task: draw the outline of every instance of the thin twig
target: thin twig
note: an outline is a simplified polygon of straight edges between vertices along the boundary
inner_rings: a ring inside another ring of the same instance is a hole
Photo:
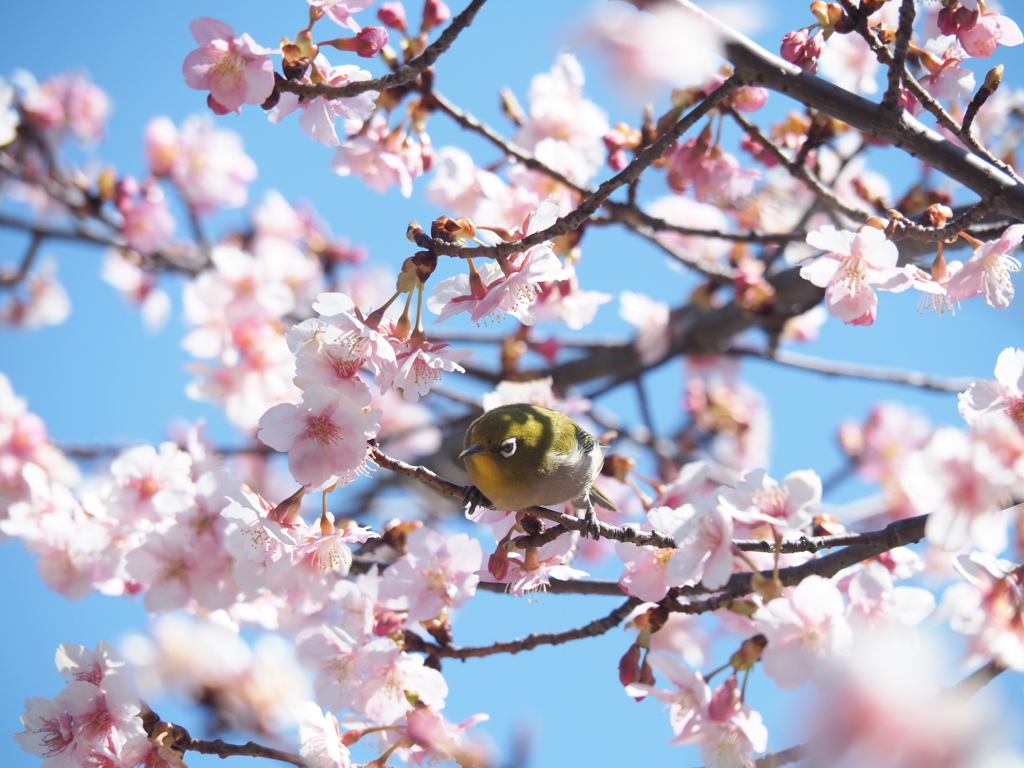
[[[669,149],[674,142],[698,121],[714,109],[740,85],[740,80],[734,76],[729,78],[703,100],[654,143],[647,147],[619,173],[602,183],[592,195],[571,212],[561,217],[550,227],[519,240],[481,247],[465,247],[425,236],[416,239],[417,244],[437,254],[466,258],[472,257],[491,258],[506,257],[577,229],[604,203],[613,192],[637,178]]]
[[[324,83],[301,83],[277,79],[276,90],[294,93],[306,100],[311,100],[321,96],[329,100],[351,97],[369,91],[379,91],[404,85],[413,81],[437,60],[440,55],[449,49],[461,32],[472,23],[473,19],[486,0],[472,0],[465,10],[456,16],[451,23],[423,53],[401,66],[393,72],[376,79],[352,82],[339,86],[334,86]]]
[[[222,740],[209,741],[196,739],[192,739],[181,746],[186,750],[215,755],[223,759],[232,756],[249,756],[266,758],[292,764],[301,768],[307,768],[308,764],[301,756],[258,744],[251,741],[243,745],[226,743]]]
[[[41,234],[33,232],[29,245],[16,271],[9,276],[0,275],[0,288],[9,288],[14,287],[21,283],[28,274],[32,264],[38,253],[44,238]]]
[[[916,14],[915,0],[902,0],[899,15],[899,20],[892,60],[888,68],[888,87],[883,99],[883,104],[890,109],[895,110],[900,108],[901,79],[905,68],[905,63],[913,30],[913,26]]]
[[[725,353],[759,358],[786,366],[820,373],[831,376],[839,376],[900,384],[943,392],[963,392],[974,380],[968,377],[944,377],[923,372],[892,369],[882,367],[838,361],[831,361],[782,350],[771,353],[764,350],[742,347],[733,347]]]
[[[786,765],[804,760],[809,756],[809,745],[805,744],[801,744],[774,752],[768,753],[757,759],[754,764],[755,768],[779,768]]]
[[[511,641],[499,642],[486,646],[466,647],[442,646],[425,642],[420,643],[413,640],[409,650],[420,651],[436,657],[463,659],[488,656],[503,653],[515,654],[523,651],[527,651],[541,645],[557,645],[576,640],[602,635],[620,624],[625,618],[641,601],[636,598],[630,598],[606,616],[595,620],[584,626],[558,632],[536,633]]]
[[[764,147],[793,176],[806,184],[825,206],[857,222],[864,222],[870,216],[866,211],[849,205],[841,200],[807,169],[803,162],[795,162],[788,157],[752,123],[732,108],[724,108],[726,112],[756,141]]]

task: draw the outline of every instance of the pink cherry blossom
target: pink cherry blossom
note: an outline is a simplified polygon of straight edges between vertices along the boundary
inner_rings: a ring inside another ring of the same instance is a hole
[[[574,180],[585,184],[602,165],[604,154],[603,136],[610,130],[605,112],[582,95],[585,80],[583,70],[575,56],[564,53],[558,56],[550,72],[534,76],[529,93],[529,115],[516,137],[516,144],[532,151],[542,139],[551,138],[561,143],[578,156]]]
[[[850,654],[852,646],[852,633],[846,619],[842,595],[833,582],[813,574],[805,579],[787,596],[773,600],[757,611],[753,617],[760,632],[766,636],[768,644],[762,653],[763,670],[783,689],[799,688],[813,677],[822,663]]]
[[[442,371],[463,373],[464,369],[458,363],[472,354],[472,350],[451,348],[449,344],[424,341],[414,341],[398,349],[396,369],[385,373],[381,380],[382,389],[394,389],[401,392],[404,398],[411,402],[415,402],[424,395],[440,380]]]
[[[667,567],[667,574],[674,584],[682,584],[699,582],[708,589],[719,589],[727,583],[733,571],[732,536],[733,532],[733,519],[716,504],[706,509],[703,504],[696,508],[689,504],[692,512],[676,530],[672,532],[677,548]]]
[[[188,54],[183,65],[187,86],[199,90],[209,90],[212,98],[228,112],[238,109],[244,104],[261,105],[274,90],[274,66],[267,55],[271,50],[259,46],[247,33],[236,38],[233,28],[215,19],[202,17],[190,23],[190,31],[200,47]]]
[[[930,512],[926,528],[928,540],[936,546],[951,550],[960,549],[971,544],[988,552],[999,553],[1005,548],[1007,541],[1004,495],[1010,484],[1017,480],[1013,471],[1007,468],[984,440],[974,439],[954,428],[944,428],[936,431],[924,448],[907,459],[900,474],[900,481],[909,499],[917,509]]]
[[[213,610],[229,607],[234,602],[236,587],[231,575],[231,560],[225,556],[211,558],[207,552],[200,553],[186,533],[177,526],[164,533],[153,534],[139,547],[131,551],[126,558],[126,571],[135,582],[146,587],[145,606],[152,613],[164,613],[186,607],[194,600],[199,606]]]
[[[733,519],[749,525],[769,524],[778,536],[795,533],[809,525],[821,502],[822,487],[820,478],[811,470],[803,470],[791,473],[780,483],[770,478],[763,469],[745,473],[735,488],[723,488],[716,496],[718,502]]]
[[[812,259],[802,266],[800,273],[803,278],[820,287],[826,288],[826,303],[831,316],[841,318],[845,324],[871,325],[875,319],[877,300],[873,287],[897,292],[908,288],[910,284],[902,271],[896,267],[898,254],[895,244],[888,240],[882,231],[866,226],[858,232],[838,231],[830,224],[806,236],[809,245],[828,252]]]
[[[1016,23],[1008,17],[995,13],[983,13],[978,18],[975,24],[967,28],[962,27],[957,30],[956,34],[965,51],[972,56],[983,58],[991,57],[999,45],[1014,46],[1024,43],[1024,35]]]
[[[261,417],[258,438],[274,449],[289,452],[289,468],[297,481],[316,491],[341,480],[347,481],[364,465],[366,454],[366,439],[376,435],[380,412],[369,409],[369,394],[357,400],[348,394],[323,386],[314,386],[305,391],[301,405],[285,403],[274,406]]]
[[[691,671],[674,656],[664,651],[650,651],[646,658],[652,669],[667,679],[670,684],[676,686],[676,690],[667,690],[634,684],[626,687],[626,693],[634,697],[652,694],[668,706],[670,724],[676,736],[672,743],[678,744],[699,743],[703,741],[710,715],[708,710],[711,703],[711,691],[700,672]]]
[[[973,72],[958,65],[969,56],[955,43],[943,51],[941,61],[922,55],[922,62],[929,71],[929,74],[922,76],[919,81],[933,98],[942,100],[963,99],[970,100],[975,88],[975,80]]]
[[[971,384],[966,391],[958,395],[960,413],[970,426],[976,426],[985,418],[999,414],[1007,417],[1024,431],[1024,348],[1017,349],[1007,348],[1001,352],[996,362],[995,371],[996,380],[980,380]]]
[[[595,291],[581,290],[574,265],[567,260],[563,267],[564,277],[557,281],[546,281],[538,284],[537,299],[532,306],[532,311],[537,321],[560,320],[571,330],[579,330],[593,321],[599,306],[612,300],[612,295]]]
[[[475,593],[479,577],[478,573],[483,565],[483,554],[479,542],[462,533],[446,537],[428,527],[421,527],[408,536],[408,551],[386,570],[380,589],[381,601],[393,608],[406,611],[410,620],[425,621],[437,617],[446,610],[459,607]]]
[[[30,754],[44,759],[42,765],[46,768],[78,768],[79,764],[76,752],[80,750],[73,735],[71,716],[67,713],[64,701],[67,696],[59,694],[54,700],[38,697],[32,697],[25,702],[25,712],[20,718],[25,730],[14,734],[14,738],[22,749]]]
[[[763,752],[767,746],[768,733],[759,713],[751,709],[742,699],[735,672],[714,692],[708,710],[709,717],[700,752],[706,768],[730,768],[734,766],[749,766],[754,764],[754,752]]]
[[[674,556],[686,557],[686,553],[681,553],[675,548],[640,547],[632,544],[617,542],[614,548],[625,566],[619,580],[619,585],[627,594],[645,601],[658,601],[664,598],[671,586],[678,586],[685,582],[670,574],[670,564]],[[695,513],[693,506],[686,504],[674,509],[667,507],[657,507],[649,511],[640,527],[641,532],[657,531],[670,534],[685,524]]]
[[[393,724],[402,719],[413,706],[405,692],[412,693],[423,703],[438,709],[443,708],[448,687],[441,673],[424,665],[422,657],[409,655],[399,650],[391,639],[379,638],[368,643],[362,648],[359,658],[359,668],[365,675],[359,691],[356,711],[383,725]]]
[[[296,94],[282,93],[279,102],[267,116],[271,122],[278,123],[297,109],[301,109],[299,124],[311,139],[330,147],[338,147],[340,142],[334,122],[340,117],[345,135],[355,134],[372,114],[375,100],[379,94],[375,91],[366,91],[355,96],[329,100],[320,96],[307,100],[300,100]],[[337,86],[371,79],[371,74],[355,65],[332,66],[321,54],[315,61],[327,84]]]
[[[375,191],[383,193],[396,184],[403,196],[410,197],[412,190],[413,180],[423,173],[422,157],[417,155],[422,149],[401,129],[388,130],[385,120],[378,116],[370,121],[369,126],[356,135],[341,144],[331,162],[332,169],[340,176],[356,176],[362,178],[365,184]]]
[[[848,617],[852,625],[876,628],[900,624],[914,627],[931,614],[935,607],[935,598],[928,590],[916,587],[895,587],[891,573],[881,562],[869,561],[857,570],[848,586],[849,608]]]
[[[441,714],[431,707],[420,706],[408,712],[405,733],[416,745],[409,751],[408,761],[410,766],[433,765],[453,760],[464,765],[482,764],[468,749],[463,735],[478,723],[488,720],[489,716],[485,714],[473,715],[456,724],[451,724],[445,721]]]
[[[363,10],[372,4],[373,0],[308,0],[312,8],[325,14],[340,25],[357,33],[361,30],[360,26],[351,15]]]
[[[356,697],[363,678],[358,670],[359,650],[355,640],[340,628],[321,625],[303,630],[296,638],[295,656],[303,667],[317,673],[314,683],[317,699],[321,704],[335,710],[356,708]]]
[[[1007,228],[997,240],[988,241],[979,246],[971,257],[957,273],[950,278],[947,288],[951,302],[958,302],[980,294],[989,305],[999,309],[1008,307],[1014,296],[1014,290],[1009,273],[1020,272],[1021,265],[1019,260],[1008,255],[1010,251],[1017,247],[1024,236],[1024,224],[1017,224]]]
[[[250,490],[242,488],[228,500],[228,504],[221,512],[221,516],[229,522],[224,535],[225,547],[236,560],[235,572],[241,588],[254,591],[263,584],[263,579],[256,576],[264,574],[268,577],[277,577],[291,565],[294,550],[301,540],[305,526],[300,518],[288,519],[277,515],[278,520],[270,517],[275,507]]]
[[[114,484],[107,499],[111,515],[127,522],[142,519],[154,522],[183,512],[190,508],[195,498],[195,487],[191,476],[192,458],[173,443],[167,442],[162,444],[158,450],[152,446],[146,445],[125,450],[112,464],[110,469]]]
[[[351,765],[348,747],[344,744],[340,727],[336,718],[329,710],[323,710],[313,702],[303,702],[293,708],[293,713],[298,723],[298,738],[301,745],[300,754],[311,768],[347,768]]]
[[[521,552],[515,552],[508,554],[506,561],[508,569],[497,582],[510,584],[509,593],[522,598],[527,592],[546,589],[552,578],[566,581],[586,577],[587,573],[565,564],[566,557],[572,545],[569,536],[562,536],[538,548],[529,548]],[[489,572],[483,579],[488,582],[495,577]]]
[[[953,629],[970,637],[965,663],[975,665],[993,658],[1001,665],[1017,670],[1024,670],[1024,603],[1021,598],[1021,569],[1013,564],[984,553],[976,552],[956,557],[954,566],[965,581],[953,584],[945,591],[940,612],[948,618]]]
[[[993,753],[995,719],[975,707],[965,707],[962,697],[943,694],[936,684],[942,669],[935,649],[904,630],[892,629],[867,633],[859,641],[852,656],[838,661],[817,680],[822,691],[809,706],[812,713],[809,743],[812,764],[826,766],[871,766],[879,768],[935,768],[939,766],[1002,765],[1008,761]]]
[[[244,153],[240,137],[234,132],[215,128],[212,118],[206,115],[189,117],[178,132],[166,118],[155,118],[147,127],[147,154],[154,174],[167,173],[185,198],[201,215],[209,214],[221,207],[239,207],[247,203],[247,186],[257,175],[256,164]]]

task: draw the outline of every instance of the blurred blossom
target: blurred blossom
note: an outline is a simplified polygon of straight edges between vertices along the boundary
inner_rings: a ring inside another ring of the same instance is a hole
[[[942,675],[936,649],[903,631],[891,630],[864,634],[850,657],[834,661],[819,678],[820,693],[816,703],[809,708],[811,765],[818,767],[851,768],[868,765],[877,768],[973,768],[1009,764],[992,759],[999,748],[999,722],[980,700],[967,703],[936,685]]]
[[[722,37],[715,27],[694,13],[668,5],[650,6],[647,11],[639,11],[622,3],[602,6],[593,13],[589,23],[580,34],[609,59],[609,69],[620,81],[625,91],[638,99],[651,98],[657,89],[665,86],[680,87],[702,82],[716,70],[721,60]]]
[[[125,654],[142,695],[149,700],[172,692],[208,707],[216,731],[237,727],[260,734],[278,734],[293,723],[292,706],[312,698],[309,676],[296,664],[290,645],[275,635],[264,635],[251,647],[232,630],[218,625],[175,615],[160,618],[154,623],[149,636],[131,635],[124,644]]]
[[[33,330],[50,325],[62,325],[71,314],[70,298],[65,288],[57,279],[58,269],[56,259],[44,258],[36,268],[29,272],[4,303],[0,305],[0,327],[9,326],[29,330]],[[0,273],[7,270],[6,264]]]

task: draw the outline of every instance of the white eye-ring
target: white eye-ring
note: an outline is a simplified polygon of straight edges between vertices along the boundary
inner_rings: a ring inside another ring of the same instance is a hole
[[[517,446],[517,442],[515,438],[509,438],[499,444],[498,452],[502,457],[507,458],[511,457],[515,453]]]

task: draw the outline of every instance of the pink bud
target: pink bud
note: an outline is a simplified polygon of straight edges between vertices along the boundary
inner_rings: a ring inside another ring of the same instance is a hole
[[[373,58],[388,41],[388,35],[386,30],[382,27],[366,27],[355,37],[356,43],[355,51],[360,57],[369,58]]]
[[[424,4],[423,18],[422,27],[423,31],[429,30],[448,20],[452,15],[447,5],[441,0],[427,0]]]
[[[719,722],[726,722],[736,711],[740,703],[740,695],[738,690],[736,675],[732,674],[713,694],[708,710],[711,718]]]
[[[978,21],[980,13],[977,8],[972,10],[956,3],[950,7],[942,8],[938,15],[938,25],[943,35],[957,35],[973,28]]]
[[[379,20],[386,26],[404,33],[406,30],[406,12],[401,2],[385,2],[379,7],[377,15]]]

